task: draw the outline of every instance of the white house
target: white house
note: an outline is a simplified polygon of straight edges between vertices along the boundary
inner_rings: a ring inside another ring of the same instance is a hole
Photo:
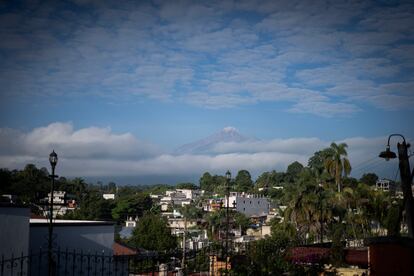
[[[138,220],[137,216],[127,216],[127,220],[125,222],[125,227],[130,227],[135,228]]]
[[[375,188],[376,190],[389,191],[395,191],[396,187],[395,188],[395,183],[393,181],[386,179],[380,179],[376,181],[376,185]]]
[[[53,194],[53,200],[54,204],[60,205],[64,205],[65,203],[66,196],[66,192],[64,191],[54,191]],[[49,191],[48,196],[48,201],[50,204],[51,200],[51,194]]]
[[[267,216],[270,211],[270,203],[268,198],[262,196],[235,192],[231,192],[228,201],[226,196],[223,206],[227,207],[227,202],[229,203],[229,207],[250,217],[253,216]]]
[[[107,193],[109,194],[103,194],[103,198],[106,200],[114,200],[115,198],[115,194],[111,193]]]
[[[197,196],[198,195],[194,190],[184,189],[179,189],[171,191],[166,191],[165,196],[161,198],[160,203],[162,211],[166,211],[168,208],[168,206],[173,206],[175,205],[182,206],[190,204]]]
[[[194,200],[201,196],[202,195],[202,191],[200,190],[183,189],[176,189],[176,192],[180,193],[185,194],[185,197],[189,199]]]
[[[53,211],[53,215],[54,219],[57,215],[65,215],[68,211],[72,211],[76,209],[77,205],[75,200],[71,199],[68,198],[68,194],[64,191],[54,191],[53,196],[53,200],[54,206]],[[45,217],[49,216],[48,212],[46,209],[42,212]],[[49,192],[47,200],[50,205],[51,198],[51,194]]]
[[[208,199],[208,201],[207,203],[203,203],[203,210],[207,212],[211,212],[216,211],[221,209],[223,201],[223,199],[221,198],[219,199],[216,198],[212,199]]]

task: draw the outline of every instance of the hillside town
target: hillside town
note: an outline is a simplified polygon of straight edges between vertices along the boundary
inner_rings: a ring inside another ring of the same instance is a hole
[[[0,0],[0,276],[349,276],[414,276],[414,170],[413,166],[414,112],[414,0],[94,0]]]
[[[409,234],[409,226],[406,219],[401,220],[398,215],[399,205],[405,197],[400,184],[388,179],[379,179],[374,173],[366,173],[360,180],[341,175],[340,186],[336,187],[335,170],[331,173],[323,162],[315,157],[325,156],[329,161],[329,155],[337,145],[333,143],[331,147],[315,153],[306,167],[298,162],[291,163],[285,172],[265,172],[254,181],[248,171],[240,170],[234,178],[229,170],[223,175],[212,175],[207,172],[200,177],[199,186],[192,183],[181,183],[176,185],[134,186],[118,186],[114,183],[96,185],[87,183],[81,178],[70,179],[58,178],[48,174],[46,168],[38,169],[33,165],[28,165],[21,171],[1,170],[1,176],[7,185],[2,190],[0,214],[2,221],[6,222],[2,227],[2,255],[11,257],[12,262],[19,255],[23,256],[19,260],[33,258],[31,251],[39,249],[39,261],[20,267],[21,272],[37,270],[45,273],[51,269],[40,256],[52,251],[53,259],[65,256],[65,263],[75,267],[79,273],[90,268],[86,263],[66,259],[68,253],[85,255],[88,260],[94,256],[94,262],[98,262],[97,251],[102,253],[100,261],[103,265],[98,271],[112,273],[111,265],[117,264],[122,275],[129,275],[147,265],[130,266],[135,258],[145,256],[145,262],[156,261],[158,265],[150,267],[159,272],[185,274],[192,272],[220,275],[235,268],[238,258],[257,258],[258,265],[269,257],[283,261],[290,270],[301,271],[336,271],[348,275],[366,275],[368,267],[377,259],[367,256],[378,249],[368,241],[376,237],[393,237],[396,233]],[[27,181],[37,184],[36,192],[21,190]],[[53,241],[49,250],[43,251],[50,242],[47,233],[52,236]],[[263,250],[270,250],[262,261],[259,257]],[[54,190],[47,192],[50,176]],[[161,252],[171,257],[170,261],[159,256]],[[53,151],[50,160],[57,160]],[[340,250],[340,255],[332,255],[336,250]],[[238,269],[242,269],[243,265],[237,264]],[[321,263],[331,265],[319,267]],[[20,243],[13,242],[20,237]],[[314,174],[321,169],[322,174]],[[354,222],[361,219],[360,225]],[[261,252],[256,252],[259,245]]]

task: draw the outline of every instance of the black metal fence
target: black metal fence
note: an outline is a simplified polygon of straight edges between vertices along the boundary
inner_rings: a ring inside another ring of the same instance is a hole
[[[128,275],[203,275],[280,275],[291,269],[285,261],[283,251],[279,245],[262,244],[259,242],[239,247],[232,245],[231,250],[227,251],[220,245],[213,245],[196,251],[192,250],[186,252],[183,264],[183,251],[177,250],[170,252],[143,252],[133,255],[109,255],[97,252],[93,253],[73,250],[55,250],[53,256],[53,274],[69,276],[82,275],[90,275],[103,276],[112,275],[117,276]],[[7,259],[2,256],[0,260],[0,276],[27,275],[48,275],[48,250],[41,249],[27,255],[13,256]]]
[[[53,259],[54,263],[52,266],[54,275],[69,275],[73,276],[78,275],[127,275],[127,266],[124,260],[111,255],[100,254],[96,252],[94,253],[72,250],[57,250],[53,252]],[[18,256],[12,256],[8,259],[5,259],[3,255],[0,264],[0,276],[7,275],[48,275],[48,251],[40,249],[38,251],[32,252],[27,256],[22,255]]]
[[[185,257],[185,269],[182,269],[183,251],[161,252],[145,252],[133,255],[109,255],[102,253],[95,252],[95,253],[72,250],[62,250],[58,249],[53,252],[53,275],[75,276],[80,275],[112,276],[131,275],[190,275],[194,273],[198,275],[212,275],[208,272],[215,268],[217,272],[222,266],[221,258],[214,255],[208,247],[200,250],[186,252]],[[1,257],[0,262],[0,276],[27,275],[48,275],[48,252],[45,248],[30,252],[27,256],[22,254],[18,256],[12,256],[9,258]]]

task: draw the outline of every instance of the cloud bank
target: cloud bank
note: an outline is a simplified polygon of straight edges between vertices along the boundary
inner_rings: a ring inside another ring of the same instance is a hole
[[[44,127],[39,127],[27,132],[23,132],[11,129],[0,129],[0,167],[12,169],[21,168],[28,163],[33,163],[40,167],[49,167],[47,158],[53,148],[59,155],[59,171],[62,176],[73,177],[77,176],[86,177],[146,176],[180,176],[201,175],[204,171],[220,174],[229,169],[235,173],[242,169],[247,169],[255,176],[268,170],[285,171],[287,166],[294,161],[298,161],[306,165],[309,158],[315,152],[329,146],[332,141],[324,141],[317,138],[302,138],[276,139],[265,141],[254,140],[236,143],[218,143],[210,154],[206,155],[196,154],[186,154],[176,155],[163,151],[155,145],[148,142],[141,141],[129,133],[117,134],[112,132],[110,128],[91,127],[79,129],[75,129],[71,123],[56,122]],[[381,176],[394,177],[396,162],[387,163],[377,157],[379,152],[385,148],[386,137],[367,138],[361,137],[355,137],[342,140],[337,142],[346,142],[349,147],[348,153],[351,163],[354,167],[355,176],[359,177],[362,173],[373,171]]]

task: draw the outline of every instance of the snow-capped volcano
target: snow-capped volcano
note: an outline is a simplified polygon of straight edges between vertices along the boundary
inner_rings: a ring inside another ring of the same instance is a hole
[[[237,143],[256,140],[255,139],[249,138],[241,135],[237,129],[229,126],[224,128],[220,131],[207,137],[191,143],[185,144],[176,149],[175,152],[177,154],[206,154],[213,153],[215,146],[221,143]]]

